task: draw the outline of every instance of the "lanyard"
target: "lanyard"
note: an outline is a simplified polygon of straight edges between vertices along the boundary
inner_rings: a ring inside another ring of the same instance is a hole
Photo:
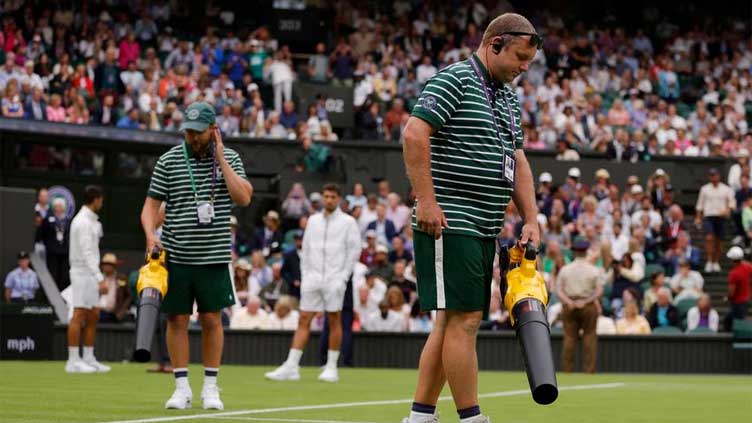
[[[483,87],[483,91],[491,112],[493,119],[492,119],[500,140],[503,144],[502,133],[496,121],[494,102],[493,102],[488,92],[494,90],[486,82],[484,77],[477,64],[473,56],[469,60],[472,67],[475,73],[481,81]],[[510,123],[512,134],[512,139],[514,140],[516,133],[516,127],[513,115],[506,96],[502,93],[507,110],[510,117]]]
[[[188,171],[190,180],[196,203],[198,203],[198,193],[196,184],[193,173],[191,164],[189,159],[187,143],[183,142],[183,154]],[[213,205],[215,194],[215,190],[217,174],[215,152],[214,148],[212,148],[212,179],[211,186],[210,203]]]

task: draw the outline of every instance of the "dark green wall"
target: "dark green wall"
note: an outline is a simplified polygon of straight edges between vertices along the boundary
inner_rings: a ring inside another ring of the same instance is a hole
[[[84,186],[91,183],[101,184],[106,190],[106,203],[101,216],[105,232],[103,248],[121,250],[139,250],[144,246],[139,217],[147,186],[151,163],[161,154],[181,140],[177,134],[171,134],[0,119],[0,186],[35,188],[59,184],[70,188],[79,203]],[[324,182],[338,182],[348,191],[355,182],[364,183],[367,190],[373,190],[380,179],[388,179],[396,192],[407,194],[409,187],[399,145],[380,142],[341,142],[331,145],[334,158],[333,171],[326,175],[296,172],[295,167],[303,153],[297,141],[236,139],[227,140],[227,144],[241,154],[248,174],[257,191],[252,205],[237,212],[243,226],[247,229],[260,222],[260,217],[266,210],[278,206],[278,199],[285,196],[293,182],[302,181],[308,192],[318,191]],[[558,162],[550,152],[528,152],[535,178],[543,171],[552,172],[555,182],[562,181],[570,166],[578,166],[583,173],[583,183],[591,183],[593,174],[600,167],[608,169],[616,183],[623,184],[629,175],[637,174],[643,182],[659,167],[670,173],[680,204],[691,208],[709,167],[726,168],[729,163],[716,159],[687,158],[658,160],[633,164],[610,162],[599,156],[584,155],[580,162]],[[68,151],[72,165],[70,170],[20,169],[21,160],[33,149]],[[146,164],[141,175],[133,175],[133,168],[127,165],[133,161]],[[86,172],[87,165],[96,171]]]

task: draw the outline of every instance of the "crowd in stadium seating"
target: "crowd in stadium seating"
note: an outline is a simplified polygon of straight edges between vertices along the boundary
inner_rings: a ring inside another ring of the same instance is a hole
[[[574,239],[585,240],[589,245],[587,259],[601,269],[605,292],[600,304],[599,333],[648,333],[657,327],[672,326],[679,330],[719,330],[719,319],[705,291],[703,275],[721,271],[703,264],[699,247],[692,245],[684,213],[675,200],[669,175],[660,168],[645,182],[632,175],[624,188],[612,183],[607,169],[597,170],[593,186],[580,183],[583,177],[578,168],[572,167],[565,181],[555,181],[547,171],[539,175],[537,193],[543,244],[540,265],[550,292],[554,294],[558,270],[573,259],[572,246]],[[342,201],[342,209],[357,219],[361,229],[363,246],[360,263],[353,277],[353,306],[357,316],[356,329],[369,330],[373,327],[397,331],[425,331],[431,328],[431,314],[421,313],[417,304],[412,235],[409,219],[414,198],[409,194],[403,201],[397,193],[391,192],[387,181],[381,181],[375,193],[367,194],[360,183]],[[307,215],[321,209],[320,196],[314,192],[307,196],[301,184],[294,184],[281,207],[281,213],[270,211],[264,219],[265,227],[251,237],[235,232],[235,252],[238,257],[251,255],[251,263],[241,257],[235,263],[236,289],[244,295],[243,301],[253,300],[253,308],[272,312],[280,296],[299,297],[299,252]],[[498,265],[495,272],[490,317],[483,327],[491,329],[510,329],[508,312],[502,308]],[[518,237],[523,222],[512,204],[507,211],[505,226],[498,239],[499,245],[508,245]],[[553,295],[549,309],[549,320],[555,326],[560,326],[561,305]],[[752,214],[750,204],[745,196],[737,209]],[[710,234],[714,230],[706,219],[705,230]],[[737,208],[735,200],[728,212]],[[720,189],[729,186],[718,181]]]
[[[301,141],[308,154],[302,168],[325,170],[329,150],[313,141],[336,141],[322,96],[301,116],[290,94],[294,80],[353,87],[356,128],[349,138],[396,142],[425,81],[444,67],[466,58],[479,46],[485,21],[506,6],[488,9],[478,2],[451,11],[440,1],[416,10],[407,0],[385,4],[378,14],[339,1],[331,43],[321,42],[302,68],[294,65],[292,52],[264,27],[249,31],[235,31],[227,14],[212,10],[220,24],[209,26],[204,34],[183,34],[174,24],[176,2],[162,1],[136,12],[119,9],[24,9],[4,15],[0,36],[2,115],[6,117],[151,130],[174,131],[183,119],[181,110],[192,101],[204,100],[216,105],[219,126],[225,134]],[[715,32],[712,28],[682,29],[654,15],[647,16],[644,27],[656,30],[629,32],[615,24],[606,29],[565,24],[557,15],[542,13],[533,19],[547,41],[517,85],[528,149],[555,149],[560,160],[577,160],[582,152],[599,152],[616,161],[650,160],[655,155],[734,157],[739,161],[728,176],[728,185],[736,192],[735,205],[722,213],[734,211],[741,239],[749,243],[752,226],[750,184],[752,53],[748,23],[729,22],[734,31]],[[579,169],[572,167],[565,181],[554,181],[550,174],[540,173],[537,189],[544,243],[542,265],[550,288],[555,284],[557,270],[571,259],[572,240],[578,236],[590,242],[589,259],[604,270],[602,333],[642,333],[659,326],[693,326],[695,322],[714,329],[715,318],[703,291],[703,274],[719,271],[709,258],[703,267],[699,247],[691,244],[682,209],[674,201],[669,175],[659,169],[647,182],[631,178],[626,186],[614,186],[606,169],[599,170],[592,186],[582,184]],[[356,185],[342,207],[359,220],[365,245],[353,283],[353,302],[360,330],[429,330],[432,317],[418,310],[409,216],[413,198],[392,193],[385,180],[373,194]],[[293,328],[296,317],[294,298],[299,296],[299,240],[309,214],[321,209],[320,197],[296,184],[254,235],[234,231],[235,282],[244,309],[232,312],[231,327]],[[510,327],[496,286],[489,327]],[[512,206],[498,242],[507,243],[519,233],[520,219]],[[549,317],[555,326],[558,320],[554,297]]]
[[[468,57],[479,46],[485,21],[510,7],[505,1],[488,10],[481,2],[465,2],[467,6],[449,10],[451,3],[433,2],[417,8],[410,2],[400,1],[362,8],[350,7],[349,1],[338,1],[329,43],[319,42],[306,63],[298,67],[288,46],[280,44],[265,26],[251,31],[232,25],[232,13],[209,7],[214,19],[203,34],[180,32],[178,1],[160,1],[139,10],[90,7],[73,11],[61,7],[36,10],[30,6],[5,14],[0,40],[2,115],[7,117],[154,130],[175,130],[183,119],[181,110],[192,101],[205,100],[216,106],[219,125],[225,134],[284,139],[335,140],[323,98],[299,115],[291,95],[294,80],[353,87],[356,127],[349,137],[397,142],[411,108],[426,81],[442,68]],[[517,85],[528,149],[557,149],[562,159],[577,159],[582,152],[595,151],[622,161],[648,160],[654,155],[731,156],[742,148],[752,149],[748,110],[752,101],[752,42],[742,34],[749,31],[749,22],[729,20],[723,28],[734,27],[734,31],[717,32],[714,27],[684,29],[657,16],[655,9],[648,9],[644,27],[656,30],[630,32],[615,24],[605,28],[566,25],[559,16],[545,12],[532,16],[546,43]]]

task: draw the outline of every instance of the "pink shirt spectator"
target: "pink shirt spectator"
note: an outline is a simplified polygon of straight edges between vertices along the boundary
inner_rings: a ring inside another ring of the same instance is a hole
[[[687,137],[684,137],[684,139],[677,139],[676,142],[677,147],[681,150],[684,151],[689,147],[693,145],[693,144],[692,140]]]
[[[119,49],[119,66],[121,70],[127,69],[128,63],[131,61],[137,61],[140,55],[140,45],[135,41],[130,42],[128,39],[124,39],[120,44]]]
[[[67,118],[66,115],[66,109],[61,106],[56,107],[48,106],[47,105],[46,110],[47,120],[54,122],[65,122]]]
[[[611,108],[608,114],[608,118],[610,125],[617,126],[627,126],[630,122],[630,116],[628,111],[625,108],[622,107],[618,108]]]

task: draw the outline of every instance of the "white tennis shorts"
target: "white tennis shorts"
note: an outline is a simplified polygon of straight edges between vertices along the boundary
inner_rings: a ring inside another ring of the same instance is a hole
[[[301,284],[301,291],[300,310],[308,312],[339,312],[343,309],[344,296],[346,289],[346,285],[342,284],[332,285],[316,285],[306,286],[306,284]]]
[[[98,283],[88,270],[71,268],[69,272],[71,281],[72,301],[72,307],[90,309],[98,306],[100,297]]]

